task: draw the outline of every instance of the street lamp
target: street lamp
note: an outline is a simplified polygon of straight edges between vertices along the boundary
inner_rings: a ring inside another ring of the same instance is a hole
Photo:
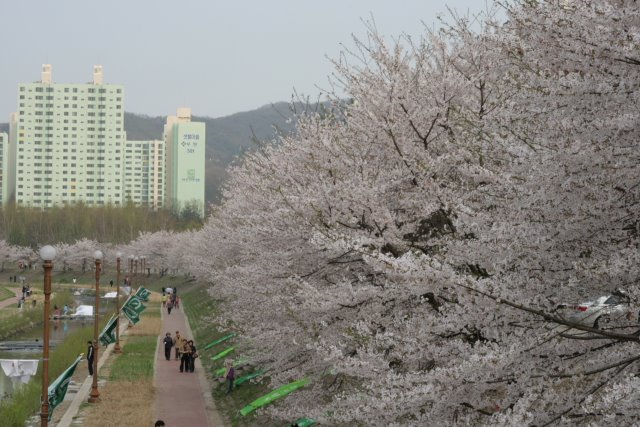
[[[44,294],[45,298],[44,305],[44,321],[43,344],[43,367],[41,409],[41,426],[44,427],[48,426],[49,408],[48,392],[49,382],[49,350],[50,328],[49,316],[50,306],[51,282],[51,273],[53,266],[53,260],[56,255],[56,250],[52,246],[46,245],[40,249],[40,256],[43,261],[44,277]]]
[[[98,326],[99,316],[99,304],[100,292],[99,285],[101,262],[103,255],[101,251],[97,250],[94,252],[95,264],[95,295],[94,318],[94,351],[92,383],[92,388],[88,402],[91,403],[95,403],[100,402],[99,393],[97,384],[98,368],[98,339],[99,331],[98,333],[99,324]]]
[[[113,350],[116,355],[122,353],[119,341],[119,333],[120,325],[119,327],[120,311],[119,295],[120,279],[120,271],[121,265],[120,265],[122,254],[121,252],[117,252],[116,256],[117,266],[117,284],[116,307],[116,315],[117,319],[116,326],[116,342]]]

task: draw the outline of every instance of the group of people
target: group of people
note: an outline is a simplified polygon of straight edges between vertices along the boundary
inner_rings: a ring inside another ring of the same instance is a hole
[[[25,304],[26,300],[26,298],[31,296],[32,295],[32,291],[29,285],[25,285],[23,282],[22,288],[22,292],[21,296],[18,301],[18,308],[22,308]],[[36,305],[36,298],[32,299],[32,304],[35,308]],[[23,279],[21,276],[21,280]]]
[[[195,359],[199,356],[193,340],[188,340],[180,335],[179,331],[176,331],[175,335],[173,338],[170,332],[167,332],[163,341],[165,354],[165,358],[167,361],[171,360],[171,350],[173,346],[175,349],[175,360],[180,360],[179,372],[194,372],[195,368]]]
[[[163,287],[162,294],[162,306],[167,309],[167,314],[171,314],[172,309],[177,308],[178,310],[179,306],[180,300],[175,289],[170,289],[169,287],[166,291]]]
[[[55,319],[59,319],[63,316],[67,316],[71,313],[71,308],[66,304],[65,303],[62,309],[61,309],[56,305],[54,304],[53,318]]]

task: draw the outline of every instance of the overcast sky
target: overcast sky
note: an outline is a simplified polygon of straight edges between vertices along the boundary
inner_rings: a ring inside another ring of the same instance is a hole
[[[0,54],[0,122],[7,122],[10,112],[17,110],[17,84],[40,80],[41,64],[52,63],[54,82],[73,83],[91,81],[93,64],[103,64],[105,83],[125,84],[125,110],[157,116],[171,114],[180,106],[191,107],[194,115],[218,117],[253,109],[272,102],[289,101],[294,90],[316,98],[321,89],[328,89],[327,77],[334,71],[328,58],[337,58],[342,49],[353,46],[352,35],[363,36],[365,32],[364,20],[374,19],[378,30],[386,36],[396,36],[402,33],[417,36],[423,32],[424,25],[433,26],[439,14],[446,14],[447,5],[459,12],[477,12],[485,8],[485,0],[244,0],[183,0],[170,2],[161,0],[112,0],[99,2],[91,0],[14,0],[1,2],[0,39],[2,43]]]

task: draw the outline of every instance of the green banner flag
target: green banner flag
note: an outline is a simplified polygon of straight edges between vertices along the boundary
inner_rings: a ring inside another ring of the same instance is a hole
[[[220,352],[211,358],[211,360],[215,360],[214,361],[222,358],[234,351],[234,347],[232,346]]]
[[[257,371],[240,377],[235,380],[234,385],[237,386],[241,385],[245,382],[262,375],[265,371],[261,369]]]
[[[141,299],[134,295],[130,297],[122,307],[122,311],[129,320],[134,324],[139,323],[139,314],[147,308],[143,304]]]
[[[99,340],[102,345],[106,346],[109,344],[116,342],[115,330],[118,324],[118,317],[112,315],[111,319],[107,323],[102,331],[99,336]]]
[[[139,287],[137,291],[135,295],[135,296],[139,298],[143,301],[147,302],[151,293],[150,291],[143,287]]]
[[[292,424],[288,424],[288,426],[286,427],[308,427],[312,426],[316,424],[316,420],[309,418],[300,418],[297,420]]]
[[[238,335],[235,333],[230,333],[222,337],[217,339],[206,345],[202,350],[206,350],[214,346],[234,337]]]
[[[285,396],[306,385],[311,381],[307,378],[303,378],[303,379],[284,385],[261,397],[255,400],[240,410],[241,415],[245,416],[253,411],[274,401]]]
[[[48,386],[48,394],[49,408],[48,419],[51,420],[54,408],[60,404],[64,399],[72,376],[78,364],[82,358],[82,354],[52,383]]]
[[[248,360],[246,358],[242,358],[240,359],[234,360],[231,365],[235,368],[237,368],[247,363]],[[214,374],[216,377],[220,377],[224,375],[227,369],[226,367],[222,367],[214,371]],[[237,379],[236,382],[237,384]]]

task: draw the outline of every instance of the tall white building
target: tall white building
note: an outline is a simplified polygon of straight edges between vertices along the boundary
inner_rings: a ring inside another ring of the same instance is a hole
[[[62,204],[82,202],[90,206],[109,204],[120,205],[123,200],[123,152],[125,139],[124,124],[124,89],[122,85],[103,84],[102,66],[94,66],[93,82],[80,84],[54,83],[51,65],[43,65],[41,78],[38,82],[19,85],[17,114],[12,116],[10,157],[14,167],[8,173],[10,185],[9,191],[17,204],[44,208]]]
[[[164,141],[159,140],[143,141],[137,141],[127,140],[125,145],[124,184],[124,203],[132,202],[132,203],[158,209],[164,207],[165,186],[165,156]]]
[[[3,172],[8,170],[8,158],[9,136],[7,133],[2,132],[0,135],[0,165],[2,173],[0,175],[0,203],[4,204],[7,198],[8,184],[8,176]]]
[[[166,145],[166,197],[167,203],[173,210],[178,212],[190,205],[196,209],[200,216],[204,217],[205,201],[205,123],[191,121],[191,110],[187,108],[179,108],[176,116],[168,116],[164,129],[164,138]]]

